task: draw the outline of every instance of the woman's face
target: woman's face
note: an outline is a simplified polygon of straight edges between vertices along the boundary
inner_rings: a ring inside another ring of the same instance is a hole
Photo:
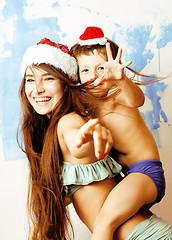
[[[25,92],[28,99],[28,100],[38,114],[50,116],[52,111],[63,95],[63,89],[62,84],[59,78],[56,78],[46,71],[40,68],[34,68],[36,67],[30,68],[28,67],[26,71],[25,82]]]

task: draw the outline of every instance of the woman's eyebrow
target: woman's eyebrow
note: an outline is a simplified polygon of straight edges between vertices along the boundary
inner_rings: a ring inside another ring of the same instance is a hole
[[[50,76],[52,74],[48,73],[44,73],[44,74],[41,75],[43,76]],[[27,74],[26,77],[33,77],[33,74]]]
[[[44,74],[41,75],[43,76],[50,76],[52,74],[48,73],[44,73]]]
[[[33,77],[33,75],[31,74],[27,74],[26,77]]]

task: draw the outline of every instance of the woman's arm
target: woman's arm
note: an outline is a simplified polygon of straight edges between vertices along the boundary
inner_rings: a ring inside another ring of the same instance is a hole
[[[97,159],[101,159],[102,158],[109,152],[111,148],[113,143],[112,138],[112,136],[109,130],[104,127],[99,123],[99,119],[91,119],[87,122],[80,116],[75,113],[71,113],[67,115],[66,115],[59,121],[58,128],[58,135],[60,135],[63,142],[67,147],[67,148],[72,155],[76,158],[80,159],[86,156],[92,158],[89,155],[91,152],[96,155]]]

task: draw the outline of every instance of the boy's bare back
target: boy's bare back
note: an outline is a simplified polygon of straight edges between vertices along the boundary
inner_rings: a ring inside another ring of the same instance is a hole
[[[149,129],[145,123],[143,118],[138,108],[134,108],[123,105],[119,103],[123,93],[120,94],[113,103],[110,101],[106,101],[99,109],[99,117],[102,125],[103,125],[111,131],[113,138],[113,146],[118,159],[119,163],[128,168],[132,164],[137,161],[151,159],[155,159],[159,160],[160,159],[157,146],[152,134]]]

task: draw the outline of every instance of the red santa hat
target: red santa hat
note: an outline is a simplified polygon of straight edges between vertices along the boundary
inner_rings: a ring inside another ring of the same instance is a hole
[[[101,28],[93,26],[89,26],[91,27],[87,27],[84,32],[79,38],[79,44],[82,45],[97,45],[95,44],[106,45],[104,44],[108,41],[107,40],[104,36],[104,34]]]
[[[73,55],[69,50],[67,46],[61,44],[55,43],[50,40],[46,38],[44,38],[36,45],[29,47],[23,57],[22,63],[21,66],[21,71],[24,76],[25,71],[28,66],[37,65],[44,63],[51,65],[61,70],[71,78],[75,80],[76,80],[77,76],[77,65],[76,60]]]

